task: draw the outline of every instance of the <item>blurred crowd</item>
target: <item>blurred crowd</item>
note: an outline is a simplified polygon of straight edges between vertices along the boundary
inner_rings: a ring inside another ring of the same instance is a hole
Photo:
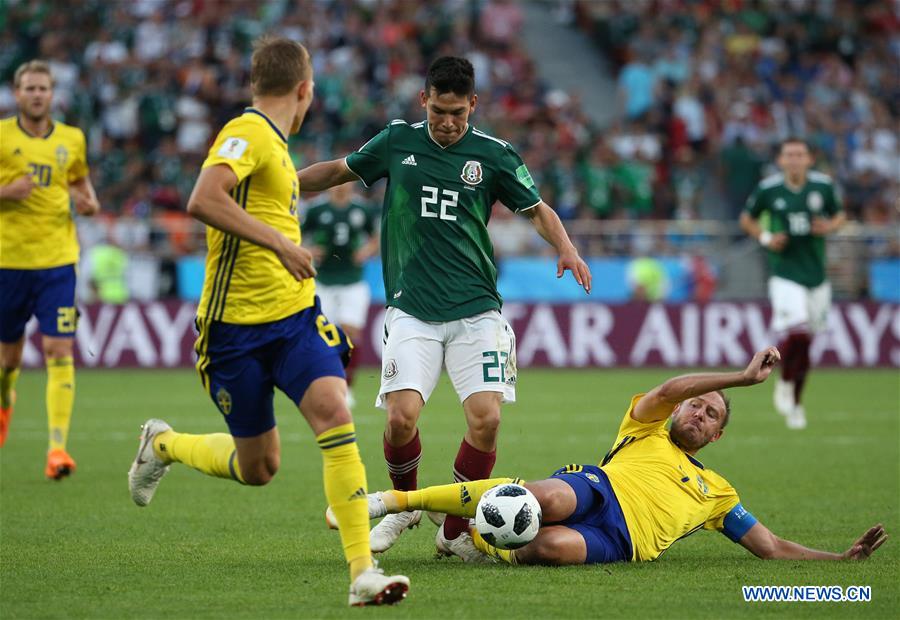
[[[567,3],[571,22],[590,34],[612,64],[618,76],[618,121],[606,133],[595,154],[602,167],[629,160],[647,180],[642,208],[664,217],[689,217],[700,209],[702,171],[715,172],[727,205],[719,217],[734,217],[760,176],[768,173],[774,146],[787,136],[805,136],[813,147],[818,169],[830,173],[842,187],[849,217],[871,224],[896,224],[900,154],[897,132],[900,115],[900,3],[880,0],[612,0]]]
[[[546,199],[565,220],[634,219],[734,219],[747,194],[765,172],[778,140],[791,133],[810,137],[823,168],[842,183],[851,217],[871,223],[896,222],[898,151],[896,132],[900,86],[897,64],[900,43],[895,3],[840,0],[649,0],[559,1],[552,15],[589,33],[609,60],[619,84],[617,121],[601,131],[588,120],[578,95],[559,91],[539,75],[522,41],[523,6],[514,0],[272,0],[129,0],[6,0],[0,42],[0,114],[14,113],[11,75],[20,62],[37,56],[50,61],[56,80],[55,103],[58,116],[86,130],[94,180],[106,215],[93,223],[81,223],[83,242],[88,245],[109,238],[127,251],[147,250],[168,257],[201,252],[204,244],[183,210],[205,152],[218,129],[248,103],[249,56],[253,39],[266,31],[301,40],[312,53],[317,95],[302,132],[289,143],[297,167],[344,154],[362,144],[393,118],[418,119],[424,115],[417,101],[428,62],[440,54],[465,55],[474,63],[479,100],[474,122],[478,127],[513,143],[527,162]]]

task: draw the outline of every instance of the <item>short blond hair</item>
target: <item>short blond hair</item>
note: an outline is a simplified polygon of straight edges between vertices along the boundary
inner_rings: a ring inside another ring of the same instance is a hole
[[[14,84],[15,88],[19,88],[23,75],[27,73],[43,73],[49,76],[51,84],[51,87],[54,86],[54,79],[49,65],[46,61],[40,60],[31,60],[20,65],[16,70],[14,74]]]
[[[309,79],[311,68],[309,53],[303,45],[284,37],[262,36],[254,42],[251,60],[250,82],[253,96],[278,96],[287,94],[304,80]]]

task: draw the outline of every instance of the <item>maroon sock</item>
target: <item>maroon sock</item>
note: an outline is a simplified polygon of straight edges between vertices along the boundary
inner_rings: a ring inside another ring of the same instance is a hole
[[[811,336],[808,334],[794,334],[795,341],[793,345],[794,351],[794,395],[795,403],[800,404],[802,393],[810,366],[810,357],[809,353],[811,342]]]
[[[488,452],[483,452],[472,446],[464,439],[461,444],[455,460],[453,474],[456,482],[460,482],[489,478],[496,460],[496,451]],[[443,525],[445,537],[449,540],[457,538],[461,533],[468,531],[468,518],[448,516]]]
[[[389,474],[395,490],[409,491],[417,489],[417,471],[422,452],[418,429],[414,437],[407,445],[397,447],[390,445],[385,437],[383,441],[383,447],[385,459],[387,463]]]
[[[794,360],[792,356],[794,351],[792,335],[787,335],[779,342],[778,347],[781,354],[781,375],[783,381],[790,382],[794,382]]]

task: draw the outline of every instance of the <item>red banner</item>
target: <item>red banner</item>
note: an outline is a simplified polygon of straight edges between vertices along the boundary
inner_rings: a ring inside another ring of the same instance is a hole
[[[717,302],[706,304],[656,305],[636,304],[611,305],[586,303],[565,305],[507,303],[503,311],[517,335],[518,366],[584,367],[689,366],[715,367],[744,365],[752,352],[776,341],[769,329],[769,305],[761,302]],[[193,342],[196,336],[193,323],[195,306],[189,302],[167,301],[116,306],[94,305],[83,308],[76,337],[76,358],[82,367],[186,367],[194,365]],[[814,365],[838,367],[900,367],[900,305],[864,302],[835,303],[830,314],[827,329],[815,338],[811,353]],[[380,364],[383,307],[371,306],[366,340],[357,344],[357,352],[363,365]],[[29,323],[23,361],[26,367],[41,366],[40,341],[36,320]]]

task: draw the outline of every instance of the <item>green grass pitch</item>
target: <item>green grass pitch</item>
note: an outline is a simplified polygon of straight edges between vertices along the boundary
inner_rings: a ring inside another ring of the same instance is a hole
[[[868,563],[759,561],[721,535],[702,531],[677,544],[655,563],[563,568],[475,566],[433,558],[433,527],[428,523],[406,534],[382,560],[386,570],[406,573],[413,581],[408,599],[396,608],[351,610],[346,607],[347,579],[337,534],[324,528],[320,455],[302,419],[282,395],[276,400],[283,447],[281,472],[267,488],[251,488],[209,478],[181,466],[173,467],[149,508],[136,508],[128,497],[126,473],[137,447],[138,426],[146,417],[161,416],[185,432],[224,432],[225,427],[192,371],[93,371],[79,371],[76,406],[69,446],[79,465],[74,477],[58,484],[42,478],[47,427],[43,408],[44,372],[24,372],[19,383],[19,402],[6,446],[0,451],[0,615],[4,618],[310,618],[326,617],[469,618],[726,617],[780,614],[792,617],[889,617],[900,609],[900,522],[898,511],[900,455],[900,384],[896,370],[813,371],[807,392],[808,431],[790,432],[770,406],[772,383],[732,392],[735,413],[722,441],[701,453],[700,460],[732,481],[747,508],[776,533],[820,549],[843,550],[870,525],[882,521],[892,537]],[[518,404],[505,408],[495,474],[541,479],[566,462],[596,463],[609,447],[631,394],[648,389],[672,373],[660,370],[521,371]],[[422,416],[423,459],[418,480],[423,484],[445,483],[464,428],[462,412],[445,377]],[[360,371],[355,415],[371,491],[389,485],[380,449],[383,414],[371,406],[378,380],[376,369]],[[871,585],[871,603],[744,603],[741,585]]]

